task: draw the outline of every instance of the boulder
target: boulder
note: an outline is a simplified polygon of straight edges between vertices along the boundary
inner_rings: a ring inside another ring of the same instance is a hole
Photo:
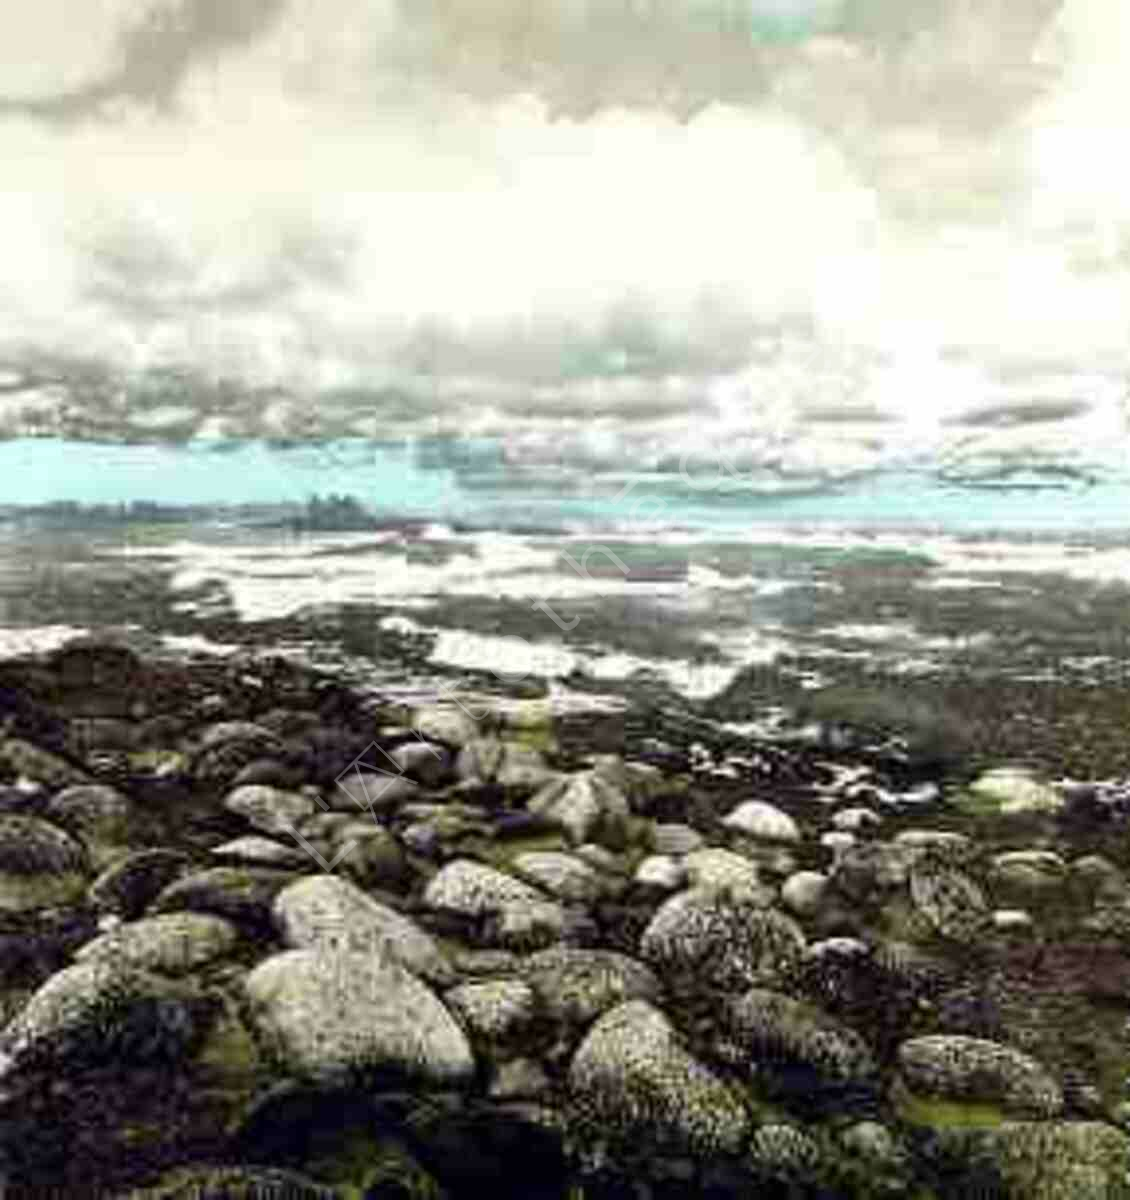
[[[199,1011],[187,994],[168,983],[115,959],[93,959],[56,972],[31,997],[18,1014],[0,1033],[0,1083],[10,1081],[26,1071],[63,1070],[110,1062],[123,1066],[175,1061],[197,1034]]]
[[[502,872],[467,859],[459,859],[444,866],[428,884],[423,897],[424,903],[433,910],[462,918],[482,944],[503,949],[537,949],[558,940],[565,928],[565,915],[560,905],[545,898],[544,894]]]
[[[239,942],[239,933],[231,923],[215,915],[185,912],[156,916],[124,924],[84,945],[75,954],[76,961],[106,961],[167,975],[182,975],[229,953]]]
[[[474,1073],[474,1061],[468,1039],[450,1013],[423,982],[395,962],[370,952],[291,950],[264,960],[244,981],[249,1017],[257,1034],[283,1068],[293,1075],[327,1086],[390,1084],[445,1088],[467,1085]]]
[[[775,806],[761,801],[747,801],[736,808],[722,820],[723,826],[732,831],[760,841],[790,844],[800,841],[800,830],[794,819]]]
[[[776,1087],[786,1087],[791,1092],[807,1095],[815,1089],[839,1085],[870,1085],[878,1071],[875,1060],[864,1039],[811,1005],[775,991],[752,988],[727,1007],[718,1056],[750,1073],[754,1078],[769,1078]]]
[[[248,784],[237,788],[226,796],[223,805],[225,810],[243,818],[253,828],[263,833],[277,835],[287,835],[317,811],[317,805],[310,797],[298,792],[293,792],[262,784]]]
[[[582,860],[570,854],[550,851],[530,851],[516,855],[509,864],[518,877],[540,888],[559,900],[570,903],[590,904],[596,901],[604,891],[604,884],[597,872]]]
[[[991,1107],[1013,1117],[1055,1117],[1063,1107],[1063,1097],[1059,1087],[1043,1066],[1021,1051],[984,1039],[955,1035],[933,1035],[906,1040],[899,1048],[897,1060],[900,1084],[916,1099],[970,1103]]]
[[[603,1144],[610,1141],[629,1146],[639,1156],[687,1153],[702,1158],[738,1152],[749,1133],[749,1119],[736,1092],[685,1050],[672,1024],[663,1013],[644,1000],[630,1000],[605,1013],[590,1030],[572,1060],[568,1076],[569,1108],[577,1129]]]
[[[789,917],[764,905],[760,897],[743,892],[729,892],[698,888],[674,896],[663,905],[646,928],[641,939],[641,956],[661,974],[694,980],[701,984],[725,990],[737,990],[759,985],[772,986],[788,978],[800,965],[806,942],[800,927]]]
[[[635,959],[611,950],[562,947],[555,947],[529,956],[519,967],[521,977],[532,989],[542,1011],[551,1021],[568,1028],[583,1028],[606,1011],[626,1001],[638,999],[656,1002],[661,994],[661,983],[649,968]]]
[[[439,987],[451,985],[456,979],[455,971],[433,938],[410,919],[378,902],[349,881],[326,875],[316,875],[294,882],[279,892],[272,907],[272,919],[285,946],[303,950],[339,950],[381,956]]]
[[[494,1058],[508,1050],[517,1051],[536,1017],[535,995],[527,983],[515,979],[507,979],[466,983],[445,992],[444,1002],[462,1023],[475,1046],[489,1050]]]
[[[36,817],[9,814],[0,816],[0,915],[24,913],[58,906],[80,899],[86,885],[87,857],[82,846],[56,825]]]
[[[588,771],[554,780],[541,789],[530,801],[528,807],[531,812],[546,817],[566,834],[575,846],[592,841],[620,850],[628,843],[630,810],[624,792],[596,771]]]
[[[46,807],[45,816],[91,847],[94,843],[110,847],[128,842],[132,826],[136,820],[133,802],[119,791],[106,785],[90,784],[69,787],[55,795]]]

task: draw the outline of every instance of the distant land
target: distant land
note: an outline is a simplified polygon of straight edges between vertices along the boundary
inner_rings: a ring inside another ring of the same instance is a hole
[[[144,500],[114,503],[90,504],[67,500],[28,505],[0,505],[0,521],[30,523],[42,528],[95,529],[142,523],[175,525],[233,521],[253,527],[318,532],[371,531],[401,522],[381,517],[354,497],[342,494],[331,494],[325,497],[311,496],[304,502],[217,504],[170,504]]]

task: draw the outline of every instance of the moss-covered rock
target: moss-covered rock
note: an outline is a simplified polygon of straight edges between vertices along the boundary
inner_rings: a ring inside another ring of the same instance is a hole
[[[295,1076],[334,1086],[387,1076],[426,1086],[465,1085],[474,1074],[474,1062],[466,1035],[430,989],[401,966],[363,951],[295,951],[276,955],[262,962],[244,981],[249,1018],[257,1035],[283,1069]]]
[[[791,918],[765,906],[761,894],[699,887],[680,894],[667,901],[658,911],[640,939],[641,956],[661,974],[694,978],[702,985],[733,991],[759,985],[774,986],[797,971],[806,944],[803,932]]]
[[[616,1143],[640,1156],[685,1152],[697,1156],[737,1153],[749,1132],[749,1119],[741,1100],[734,1090],[684,1049],[673,1026],[665,1015],[644,1000],[631,1000],[610,1010],[596,1022],[574,1056],[569,1073],[570,1110],[578,1134],[603,1144]]]
[[[610,950],[557,947],[532,955],[523,962],[519,969],[521,976],[532,988],[542,1013],[551,1021],[568,1029],[580,1030],[608,1010],[629,1000],[638,999],[656,1002],[661,992],[659,980],[649,968],[635,959]]]
[[[126,924],[91,941],[77,951],[75,957],[77,961],[88,962],[101,961],[118,963],[167,975],[183,975],[231,952],[239,942],[239,932],[229,921],[210,914],[184,912],[155,916]]]
[[[898,1052],[899,1079],[910,1095],[925,1099],[990,1105],[1012,1116],[1054,1116],[1063,1108],[1063,1098],[1059,1086],[1040,1064],[1020,1051],[980,1038],[951,1035],[936,1035],[912,1039],[903,1043]]]
[[[827,1087],[840,1092],[846,1087],[871,1088],[877,1072],[877,1064],[865,1041],[858,1034],[833,1020],[815,1007],[778,992],[754,988],[728,1006],[718,1050],[721,1057],[777,1091],[806,1096]]]
[[[433,938],[410,919],[374,899],[349,881],[332,876],[318,875],[299,880],[280,891],[272,907],[273,922],[284,944],[292,949],[315,950],[345,950],[375,954],[398,964],[436,986],[448,986],[455,982],[455,972]]]
[[[969,1129],[950,1128],[940,1136],[942,1158],[966,1170],[951,1183],[945,1194],[968,1200],[987,1194],[999,1195],[1004,1200],[1126,1200],[1130,1195],[1130,1138],[1111,1126],[1092,1122],[1009,1122],[991,1128]]]

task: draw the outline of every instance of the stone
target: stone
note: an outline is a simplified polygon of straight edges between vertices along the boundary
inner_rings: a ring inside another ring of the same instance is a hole
[[[564,832],[575,846],[593,840],[612,849],[621,849],[628,844],[630,812],[625,794],[595,771],[588,771],[554,780],[539,790],[528,804],[529,811],[546,817]]]
[[[272,909],[273,922],[284,944],[292,949],[361,952],[389,959],[438,987],[449,986],[456,981],[455,971],[433,938],[407,917],[378,902],[349,881],[328,875],[318,875],[299,880],[282,889],[275,898]]]
[[[591,904],[603,894],[604,885],[599,875],[583,861],[569,854],[556,852],[530,851],[518,855],[508,864],[519,878],[540,888],[559,900],[572,903]]]
[[[552,780],[560,778],[557,773],[550,769],[539,751],[517,743],[479,738],[466,745],[458,754],[455,765],[456,774],[464,781],[484,785],[495,785],[509,790],[531,792]]]
[[[727,991],[759,985],[771,986],[787,978],[799,965],[806,945],[804,934],[792,919],[764,905],[760,897],[747,893],[695,888],[670,898],[657,912],[645,930],[640,943],[641,957],[661,974],[689,978]]]
[[[967,789],[968,797],[963,806],[974,811],[991,811],[1005,816],[1029,814],[1058,814],[1065,806],[1064,798],[1057,789],[1037,779],[1030,771],[1017,767],[1000,767],[984,773],[971,783]]]
[[[537,1099],[546,1095],[551,1091],[552,1085],[545,1071],[538,1062],[527,1058],[513,1058],[498,1063],[489,1088],[489,1097],[495,1100]]]
[[[881,823],[881,817],[872,810],[864,807],[854,807],[841,810],[833,814],[832,821],[834,829],[858,834],[877,829]]]
[[[687,872],[683,864],[675,858],[668,855],[653,854],[640,861],[632,880],[637,886],[663,893],[668,893],[680,890],[687,882]]]
[[[897,1059],[900,1082],[913,1097],[993,1105],[1009,1116],[1051,1118],[1063,1109],[1063,1097],[1059,1087],[1042,1065],[1021,1051],[984,1039],[955,1035],[932,1035],[908,1040],[899,1047]]]
[[[693,888],[714,887],[738,887],[761,892],[767,904],[771,902],[774,893],[769,887],[763,884],[756,865],[744,856],[723,848],[705,848],[686,855],[683,860],[689,886]]]
[[[198,785],[219,789],[228,789],[238,773],[251,763],[266,757],[285,757],[285,748],[280,739],[271,731],[253,723],[236,721],[213,724],[203,730],[186,764],[187,771]]]
[[[433,704],[420,707],[412,714],[411,725],[416,735],[424,740],[442,743],[454,748],[460,748],[481,736],[483,727],[458,705]]]
[[[196,1035],[198,1025],[190,999],[171,984],[117,961],[98,959],[73,965],[51,976],[0,1033],[0,1083],[26,1071],[60,1070],[110,1062],[122,1065],[174,1061]]]
[[[265,834],[288,835],[305,820],[314,815],[317,810],[315,802],[307,796],[297,792],[290,792],[266,785],[250,784],[237,788],[226,796],[223,805],[225,810],[243,818],[254,828]]]
[[[178,851],[164,848],[152,848],[125,853],[104,868],[89,887],[88,894],[91,904],[103,913],[114,913],[129,919],[139,916],[156,896],[190,865],[188,856]]]
[[[624,871],[621,860],[615,853],[603,846],[592,843],[585,843],[576,848],[573,853],[593,869],[615,877],[623,877]]]
[[[167,975],[185,974],[231,952],[240,940],[238,930],[229,922],[213,915],[186,912],[156,916],[124,924],[84,945],[75,954],[76,961],[106,961]]]
[[[239,770],[230,781],[233,790],[249,785],[261,785],[273,787],[292,792],[302,785],[304,778],[302,770],[298,767],[286,764],[277,759],[268,757],[254,760]]]
[[[893,894],[903,892],[909,885],[911,868],[922,852],[907,845],[885,842],[859,843],[846,848],[839,854],[830,872],[830,881],[839,894],[854,902],[882,902]]]
[[[371,817],[376,814],[386,817],[396,812],[403,806],[420,799],[422,787],[409,777],[379,770],[367,769],[367,764],[359,764],[322,790],[322,798],[332,811],[351,814],[354,820],[368,813]]]
[[[778,1085],[787,1084],[790,1091],[808,1094],[814,1088],[871,1081],[878,1071],[875,1059],[863,1038],[811,1005],[773,990],[752,988],[728,1006],[718,1051],[720,1058],[751,1073],[754,1078],[775,1077]]]
[[[1127,1164],[1130,1160],[1130,1138],[1109,1124],[1092,1121],[1007,1121],[991,1128],[948,1128],[938,1135],[945,1156],[965,1169],[968,1186],[961,1196],[981,1194],[977,1185],[988,1176],[997,1185],[993,1195],[1005,1200],[1130,1200],[1130,1181],[1127,1177]]]
[[[687,855],[703,848],[705,843],[701,834],[690,826],[678,823],[656,823],[651,829],[651,847],[657,854],[678,857]]]
[[[16,780],[25,779],[42,785],[53,790],[88,781],[83,772],[60,757],[31,743],[18,738],[0,738],[0,776],[7,775]]]
[[[1049,851],[1025,850],[998,854],[993,858],[987,882],[994,898],[999,904],[1023,906],[1056,903],[1067,883],[1068,868],[1061,856]]]
[[[1085,855],[1070,863],[1069,873],[1071,886],[1081,897],[1085,903],[1122,903],[1130,898],[1130,884],[1116,865],[1100,855]]]
[[[292,950],[274,956],[259,964],[244,981],[249,1018],[262,1043],[287,1072],[325,1086],[385,1086],[391,1082],[435,1088],[461,1088],[471,1081],[475,1069],[471,1046],[453,1016],[423,982],[393,961],[367,952]]]
[[[833,830],[826,832],[820,836],[819,841],[820,845],[831,852],[835,859],[844,851],[855,845],[857,840],[855,835],[849,832]]]
[[[914,863],[910,871],[910,896],[916,910],[939,934],[956,941],[970,941],[984,933],[989,923],[991,910],[983,891],[967,874],[931,859],[923,859]]]
[[[529,985],[519,979],[467,983],[445,992],[444,1002],[462,1023],[476,1047],[484,1047],[495,1052],[508,1048],[516,1050],[533,1023],[536,1015],[534,994]]]
[[[783,905],[796,915],[802,917],[811,917],[818,913],[823,905],[828,887],[828,877],[822,873],[811,871],[801,871],[790,876],[781,887],[781,898]]]
[[[819,1173],[823,1162],[820,1148],[813,1138],[797,1127],[780,1122],[770,1122],[754,1130],[746,1154],[748,1166],[760,1184],[799,1190],[800,1194],[819,1193]]]
[[[993,928],[999,932],[1006,933],[1027,932],[1033,929],[1034,923],[1030,914],[1022,910],[1010,909],[994,910],[991,915]]]
[[[549,1020],[569,1028],[583,1028],[610,1008],[629,1000],[638,999],[656,1002],[661,993],[661,985],[654,973],[644,964],[628,956],[611,950],[556,947],[529,956],[519,967],[520,976],[532,989],[541,1011]]]
[[[551,697],[538,699],[520,700],[509,704],[503,713],[503,724],[507,736],[522,745],[543,753],[555,753],[557,749],[555,726],[554,704]]]
[[[299,870],[305,869],[311,860],[305,851],[292,844],[288,845],[267,837],[248,835],[224,843],[209,850],[211,855],[224,861]]]
[[[568,1075],[570,1111],[577,1128],[603,1144],[612,1139],[643,1156],[685,1152],[702,1158],[738,1152],[749,1133],[749,1121],[739,1097],[723,1081],[686,1051],[666,1015],[644,1000],[630,1000],[605,1013],[590,1030],[573,1058]]]
[[[80,898],[86,887],[87,857],[82,846],[57,826],[37,817],[9,814],[0,816],[0,914],[15,914],[54,907],[72,902]]]
[[[394,767],[422,786],[432,788],[441,786],[451,773],[452,765],[449,751],[438,743],[417,739],[405,742],[385,751]]]
[[[757,840],[792,844],[800,840],[800,830],[793,818],[775,806],[761,801],[747,801],[733,810],[722,822],[726,828]]]
[[[273,868],[248,866],[244,867],[216,867],[195,871],[176,880],[162,890],[151,905],[155,912],[191,911],[210,913],[226,918],[257,933],[270,925],[271,906],[277,893],[296,878],[293,872]]]
[[[397,839],[388,829],[367,821],[357,821],[341,827],[332,834],[330,841],[333,858],[345,848],[350,847],[340,862],[339,871],[363,887],[372,887],[398,891],[409,881],[410,871],[404,851]]]
[[[925,829],[915,829],[899,832],[893,840],[894,845],[920,849],[934,847],[950,847],[956,849],[969,848],[973,844],[968,837],[957,832]]]
[[[133,803],[117,789],[104,785],[90,784],[72,786],[56,794],[47,805],[45,816],[87,844],[99,843],[120,845],[129,841],[131,826],[136,820]]]
[[[435,911],[450,913],[476,924],[484,944],[506,949],[535,949],[557,940],[565,925],[564,912],[557,903],[546,901],[544,894],[502,872],[467,859],[459,859],[447,864],[430,881],[423,895],[424,904]]]

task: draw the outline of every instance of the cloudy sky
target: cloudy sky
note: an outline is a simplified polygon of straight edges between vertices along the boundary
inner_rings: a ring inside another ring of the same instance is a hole
[[[210,431],[313,432],[321,419],[358,433],[499,432],[536,460],[538,440],[670,439],[693,428],[769,441],[798,416],[863,450],[959,427],[963,435],[1066,420],[1101,443],[1120,421],[1130,318],[1127,271],[1130,255],[1130,11],[1115,0],[184,0],[43,0],[0,8],[0,419],[82,430],[84,417],[158,434],[183,427],[187,410]]]

